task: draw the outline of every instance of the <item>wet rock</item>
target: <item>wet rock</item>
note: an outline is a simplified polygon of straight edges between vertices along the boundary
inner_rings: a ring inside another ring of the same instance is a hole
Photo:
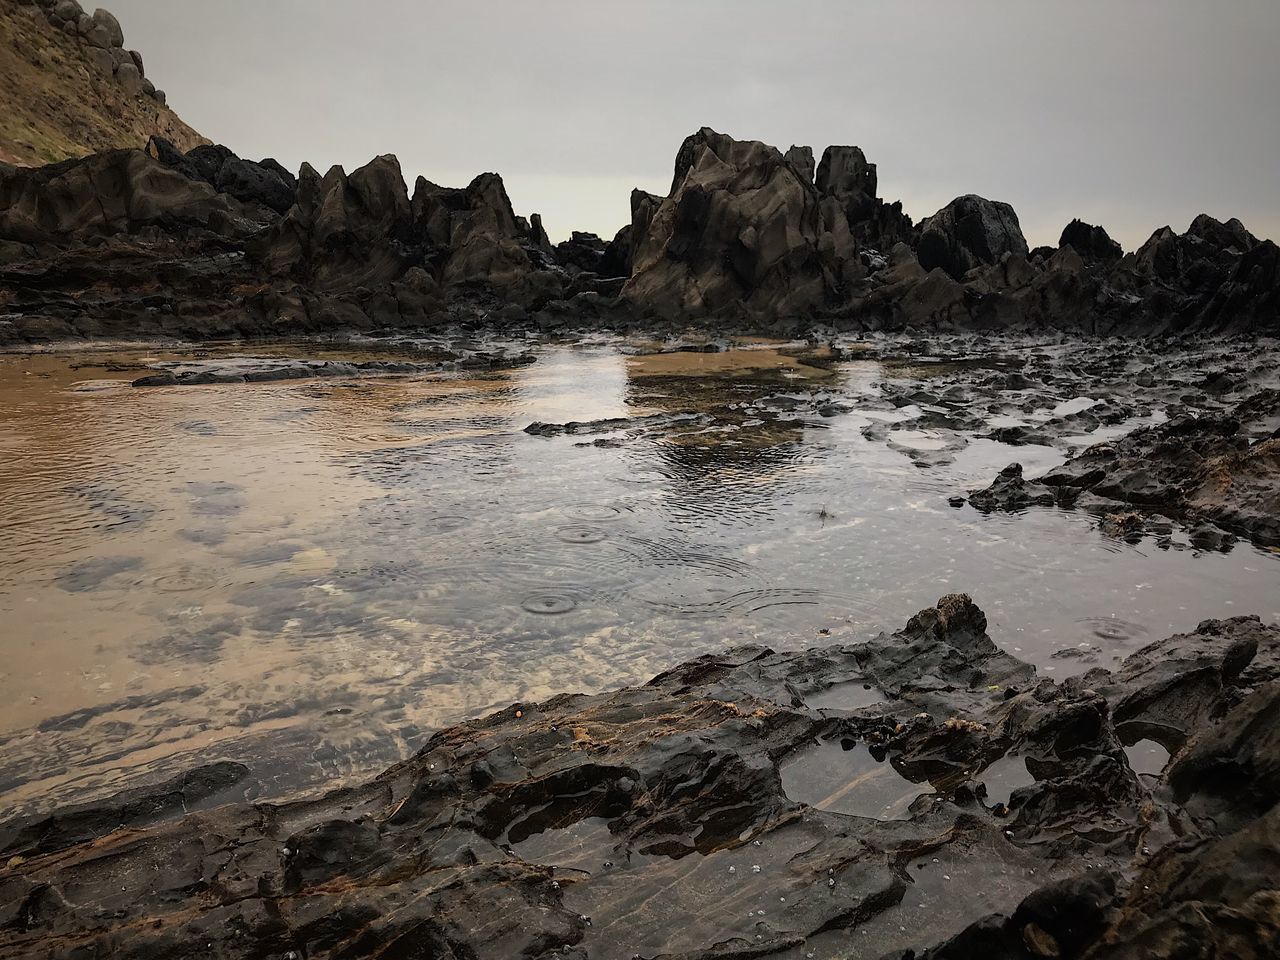
[[[834,637],[835,646],[783,654],[752,646],[706,656],[663,673],[639,688],[518,705],[435,734],[416,755],[366,784],[287,804],[227,804],[182,816],[177,800],[211,804],[239,777],[234,765],[194,781],[114,799],[95,808],[0,828],[9,865],[0,877],[0,955],[54,957],[73,939],[84,951],[161,957],[196,942],[203,956],[384,956],[407,945],[439,956],[683,956],[693,959],[821,946],[828,955],[1137,957],[1140,944],[1207,944],[1240,956],[1275,933],[1275,685],[1280,629],[1252,620],[1213,621],[1134,655],[1114,673],[1099,669],[1058,686],[1000,649],[986,633],[986,618],[968,597],[952,594],[914,616],[902,630],[865,641]],[[1177,706],[1193,745],[1153,789],[1129,771],[1117,725],[1156,724]],[[988,810],[974,785],[1006,754],[1020,758],[1034,779]],[[883,694],[872,709],[830,712],[805,705],[816,693],[852,683]],[[869,793],[895,800],[893,813],[857,805]],[[810,789],[835,776],[841,804]],[[1160,824],[1178,822],[1178,838]]]
[[[1249,439],[1259,426],[1269,426],[1280,412],[1280,391],[1264,390],[1236,406],[1234,415],[1178,416],[1168,422],[1135,431],[1115,441],[1093,445],[1034,482],[1024,480],[1020,469],[1007,468],[988,489],[971,495],[970,501],[984,509],[1019,509],[1030,504],[1082,502],[1125,518],[1131,529],[1144,515],[1157,512],[1195,527],[1207,523],[1260,544],[1280,544],[1280,441],[1269,436]],[[1200,535],[1206,543],[1215,539],[1208,527]],[[1138,513],[1115,510],[1117,505],[1128,505]]]
[[[986,511],[1003,510],[1019,510],[1032,505],[1048,506],[1059,503],[1061,494],[1057,488],[1041,483],[1026,480],[1023,475],[1023,466],[1019,463],[1013,463],[1002,469],[989,488],[971,494],[968,499],[971,505],[978,509]]]
[[[524,428],[524,432],[533,436],[548,437],[604,433],[626,430],[642,430],[680,425],[700,425],[710,422],[710,417],[690,410],[633,417],[609,418],[586,422],[571,421],[561,424],[534,422]]]

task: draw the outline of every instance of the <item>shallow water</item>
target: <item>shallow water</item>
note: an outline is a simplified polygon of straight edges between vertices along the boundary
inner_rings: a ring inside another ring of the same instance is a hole
[[[1033,474],[1062,461],[1080,436],[1108,436],[1164,415],[1156,400],[1122,423],[1063,431],[1055,444],[1012,446],[976,436],[997,416],[1035,424],[1095,411],[1077,380],[1032,401],[1015,389],[964,428],[930,396],[898,404],[888,394],[1016,369],[1035,350],[1070,355],[1071,346],[1012,346],[990,355],[885,361],[757,342],[723,353],[646,353],[646,344],[603,340],[528,344],[537,362],[504,369],[141,389],[127,384],[162,359],[201,363],[227,355],[360,356],[361,348],[301,344],[194,352],[145,348],[0,356],[0,650],[0,794],[11,810],[46,809],[224,756],[252,767],[251,797],[325,786],[375,772],[417,748],[432,729],[517,701],[635,683],[692,656],[751,641],[782,649],[856,640],[898,626],[946,592],[968,591],[988,615],[994,640],[1055,677],[1102,665],[1208,617],[1253,613],[1280,619],[1278,556],[1242,544],[1222,555],[1104,539],[1088,515],[1046,509],[986,517],[947,498],[984,485],[1011,459]],[[527,435],[526,425],[632,417],[637,425],[558,436]],[[828,709],[858,709],[862,689],[833,693]]]

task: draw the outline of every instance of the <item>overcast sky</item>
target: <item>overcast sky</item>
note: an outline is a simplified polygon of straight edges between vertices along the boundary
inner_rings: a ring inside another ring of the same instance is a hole
[[[1280,0],[895,0],[808,0],[630,0],[108,0],[126,35],[177,112],[201,133],[254,160],[271,155],[295,170],[304,159],[322,171],[336,162],[351,170],[380,153],[396,153],[410,185],[418,174],[445,185],[463,185],[483,170],[502,173],[517,213],[541,212],[553,239],[579,228],[610,236],[627,220],[632,186],[666,194],[680,140],[704,124],[739,138],[788,145],[858,144],[879,167],[881,193],[919,220],[961,193],[975,193],[1013,203],[1031,244],[1053,243],[1073,215],[1104,225],[1130,250],[1165,223],[1183,231],[1196,213],[1240,217],[1256,234],[1280,239]]]

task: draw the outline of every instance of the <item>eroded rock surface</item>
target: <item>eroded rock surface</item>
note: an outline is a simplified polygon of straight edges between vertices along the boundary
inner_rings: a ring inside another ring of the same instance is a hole
[[[92,955],[240,957],[797,957],[819,955],[966,957],[1270,956],[1277,935],[1276,752],[1273,717],[1280,694],[1280,629],[1247,617],[1201,623],[1195,632],[1150,645],[1111,672],[1100,668],[1057,685],[999,648],[970,598],[952,594],[895,633],[794,654],[745,647],[686,663],[638,688],[525,704],[440,732],[417,755],[363,786],[296,803],[221,806],[172,820],[174,796],[213,797],[235,768],[0,831],[8,864],[0,877],[0,956]],[[1174,756],[1163,772],[1135,772],[1124,747],[1140,737],[1157,737]]]
[[[984,510],[1014,510],[1035,504],[1082,505],[1099,512],[1132,518],[1126,521],[1140,530],[1150,516],[1175,518],[1191,525],[1211,524],[1264,545],[1280,544],[1280,391],[1268,389],[1255,393],[1228,413],[1200,415],[1185,412],[1164,423],[1139,429],[1116,440],[1093,445],[1035,481],[1024,480],[1020,464],[1007,467],[988,489],[971,494],[970,503]]]

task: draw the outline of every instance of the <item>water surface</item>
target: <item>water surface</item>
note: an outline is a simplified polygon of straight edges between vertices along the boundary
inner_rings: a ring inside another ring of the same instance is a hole
[[[954,400],[967,384],[1009,377],[1048,352],[1066,368],[1075,346],[1031,344],[880,360],[851,343],[839,351],[748,342],[724,353],[661,352],[641,341],[529,342],[536,362],[481,370],[142,389],[128,384],[157,361],[210,362],[229,355],[358,356],[359,345],[66,351],[0,357],[0,756],[0,794],[12,810],[49,809],[224,756],[252,767],[251,797],[328,786],[377,771],[414,750],[433,729],[518,701],[639,682],[689,657],[747,642],[783,649],[857,640],[896,627],[947,592],[968,591],[988,615],[993,639],[1054,677],[1106,665],[1147,643],[1211,617],[1250,613],[1280,619],[1277,556],[1242,544],[1226,554],[1106,539],[1091,516],[1052,509],[986,516],[947,498],[984,485],[1011,459],[1034,473],[1062,461],[1082,438],[1092,442],[1165,416],[1169,393],[1136,399],[1122,362],[1082,400],[1080,376],[994,394],[980,406]],[[1013,446],[980,436],[998,426],[1058,424],[1051,443]],[[530,435],[526,426],[611,418],[633,422],[561,436]],[[1111,393],[1130,390],[1117,422],[1087,421]],[[866,692],[850,688],[819,706],[856,710]]]

